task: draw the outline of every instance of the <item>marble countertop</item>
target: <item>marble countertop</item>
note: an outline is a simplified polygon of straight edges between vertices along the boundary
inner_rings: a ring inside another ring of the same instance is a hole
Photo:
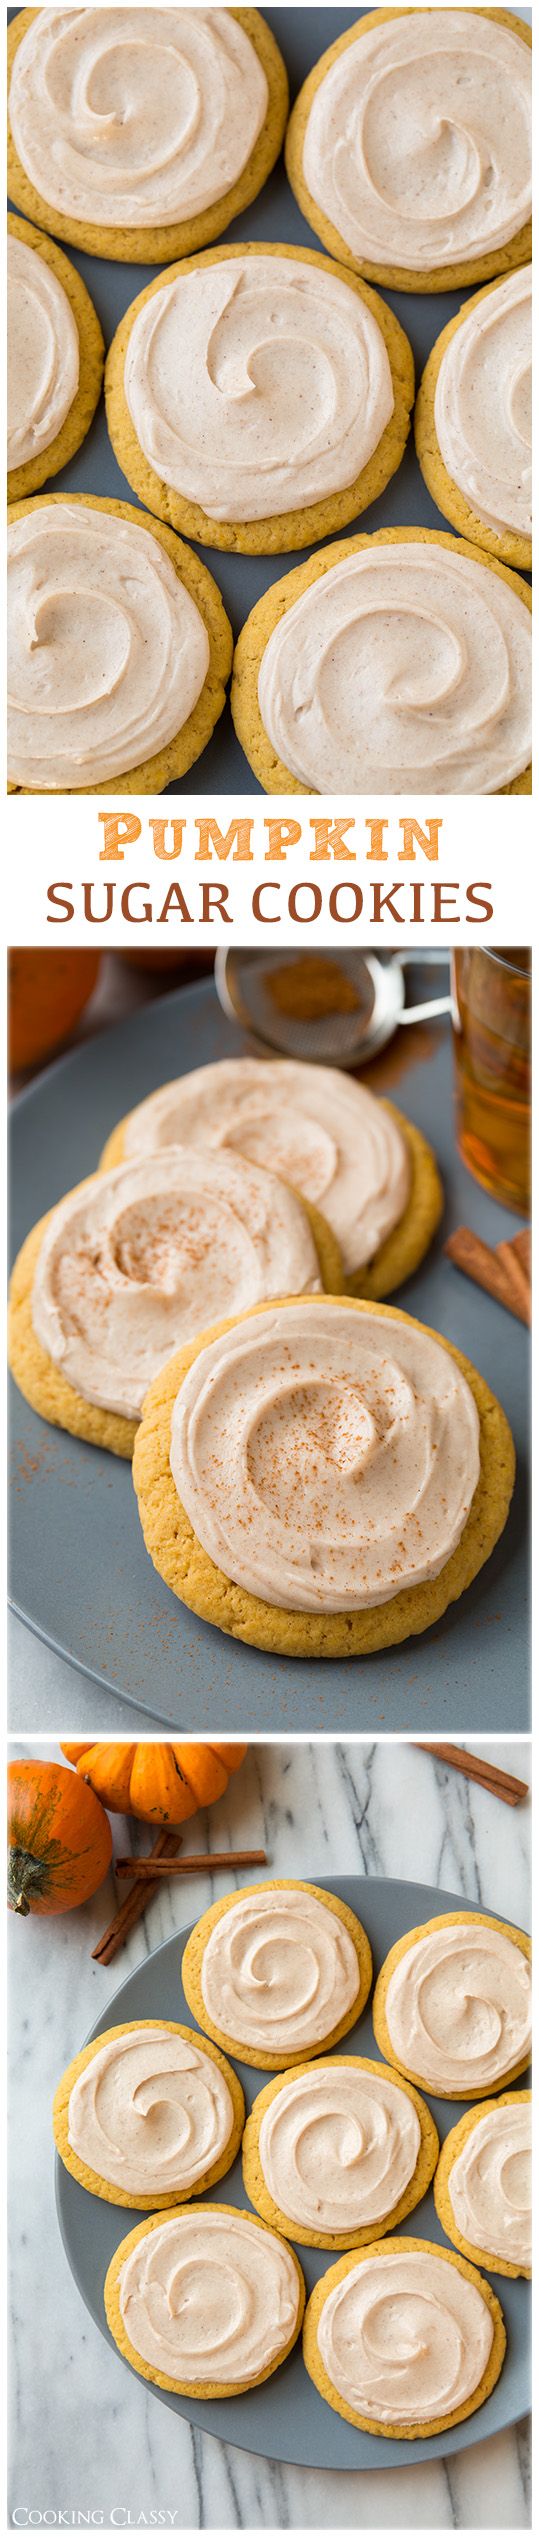
[[[56,2220],[50,2110],[56,2079],[126,1974],[223,1890],[223,1880],[198,1877],[160,1893],[114,1965],[106,1970],[91,1963],[91,1950],[114,1908],[112,1878],[77,1920],[9,1922],[11,1973],[11,2420],[10,2525],[28,2526],[28,2512],[68,2513],[68,2526],[123,2527],[290,2529],[306,2528],[522,2529],[530,2520],[528,2435],[525,2423],[446,2462],[342,2475],[275,2466],[221,2444],[162,2407],[110,2352],[83,2308],[64,2256]],[[314,1877],[335,1872],[424,1878],[525,1925],[529,1922],[530,1802],[513,1811],[412,1747],[384,1743],[253,1745],[238,1778],[204,1824],[186,1828],[185,1847],[265,1846],[273,1873]],[[498,1743],[476,1748],[529,1781],[531,1744]],[[116,1818],[116,1847],[127,1848],[122,1820]],[[58,1747],[34,1741],[32,1750],[59,1756]]]

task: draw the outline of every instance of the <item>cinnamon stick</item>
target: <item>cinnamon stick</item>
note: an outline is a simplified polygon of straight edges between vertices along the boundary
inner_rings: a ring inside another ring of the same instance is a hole
[[[418,1748],[448,1764],[510,1805],[518,1805],[528,1794],[528,1784],[515,1776],[504,1772],[497,1766],[459,1746],[449,1743],[439,1743],[426,1740],[415,1740]]]
[[[461,1271],[523,1322],[527,1322],[529,1317],[528,1310],[514,1292],[504,1264],[496,1251],[492,1251],[471,1228],[462,1225],[449,1237],[444,1246],[445,1253]]]
[[[506,1273],[513,1297],[515,1310],[521,1305],[523,1318],[531,1325],[531,1288],[529,1275],[512,1242],[504,1240],[497,1245],[497,1255]]]
[[[530,1281],[532,1270],[532,1236],[530,1227],[526,1227],[512,1237],[511,1248],[520,1259]]]
[[[181,1859],[161,1860],[156,1862],[151,1859],[139,1861],[125,1854],[115,1860],[115,1873],[119,1880],[136,1874],[138,1880],[158,1881],[189,1876],[193,1872],[211,1871],[215,1869],[232,1868],[249,1865],[267,1864],[267,1855],[263,1848],[210,1854],[192,1854]]]
[[[105,1966],[112,1962],[145,1911],[152,1897],[159,1889],[157,1879],[152,1874],[152,1865],[175,1858],[180,1846],[180,1836],[164,1828],[158,1835],[148,1859],[133,1861],[131,1872],[136,1881],[92,1952],[93,1959]]]

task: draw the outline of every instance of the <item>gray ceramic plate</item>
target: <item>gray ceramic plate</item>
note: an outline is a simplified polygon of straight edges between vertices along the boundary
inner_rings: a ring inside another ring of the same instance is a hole
[[[88,1675],[176,1731],[220,1734],[304,1731],[493,1732],[507,1728],[509,1682],[511,1728],[526,1732],[529,1722],[528,1562],[526,1500],[529,1375],[528,1336],[521,1325],[455,1271],[442,1254],[443,1231],[417,1275],[395,1300],[463,1348],[498,1394],[513,1428],[519,1464],[515,1495],[503,1538],[473,1586],[434,1629],[399,1648],[363,1661],[307,1664],[266,1655],[223,1636],[186,1610],[157,1576],[144,1548],[128,1465],[40,1421],[12,1386],[10,1592],[15,1609],[39,1635]],[[106,1136],[120,1115],[157,1085],[193,1066],[247,1048],[241,1032],[226,1023],[211,980],[171,993],[54,1064],[12,1106],[11,1255],[15,1254],[33,1221],[96,1164]],[[444,1178],[447,1224],[470,1221],[491,1244],[515,1230],[515,1219],[480,1191],[458,1161],[452,1126],[452,1057],[449,1024],[437,1022],[428,1033],[402,1032],[383,1068],[373,1067],[368,1080],[387,1089],[434,1143]]]
[[[222,2439],[272,2459],[305,2466],[345,2469],[397,2466],[453,2454],[515,2423],[529,2406],[530,2306],[529,2284],[492,2275],[493,2286],[502,2301],[509,2345],[501,2377],[484,2407],[445,2434],[414,2442],[358,2433],[324,2403],[304,2369],[300,2345],[271,2381],[241,2397],[204,2404],[154,2388],[151,2393],[197,2426]],[[143,2215],[118,2209],[87,2194],[56,2159],[56,2199],[63,2242],[77,2286],[95,2322],[115,2352],[103,2309],[103,2281],[116,2246]],[[463,1897],[418,1884],[388,1879],[312,1879],[351,1905],[365,1924],[372,1945],[375,1978],[392,1943],[409,1928],[442,1912],[462,1908]],[[181,1986],[181,1961],[188,1928],[163,1946],[122,1985],[92,2030],[92,2036],[119,2022],[150,2017],[175,2018],[194,2026]],[[403,2226],[401,2232],[446,2244],[430,2192]],[[340,2049],[380,2059],[368,2010]],[[240,2158],[210,2198],[250,2208],[244,2191]],[[299,2247],[308,2293],[333,2260],[331,2255]],[[442,2139],[464,2110],[432,2098],[429,2102]],[[249,2108],[269,2073],[237,2064]]]
[[[263,12],[283,53],[290,80],[291,103],[313,65],[338,36],[367,13],[363,9],[319,8],[268,8]],[[227,242],[269,241],[319,247],[320,243],[302,216],[287,181],[283,156],[255,204],[223,234]],[[271,558],[224,555],[210,548],[199,550],[220,587],[236,638],[244,621],[261,594],[312,550]],[[380,499],[363,513],[357,525],[362,531],[404,525],[448,528],[428,493],[417,462],[412,434],[401,467]],[[171,793],[232,793],[261,791],[237,741],[228,704],[211,742],[189,775],[165,788]],[[83,447],[54,480],[53,491],[82,492],[138,502],[116,460],[108,437],[103,398]],[[100,317],[107,348],[125,310],[145,286],[155,268],[109,262],[83,254],[68,246],[66,251],[84,279]],[[470,293],[454,292],[431,295],[383,293],[412,341],[418,381],[434,341]],[[354,534],[353,521],[345,534]]]

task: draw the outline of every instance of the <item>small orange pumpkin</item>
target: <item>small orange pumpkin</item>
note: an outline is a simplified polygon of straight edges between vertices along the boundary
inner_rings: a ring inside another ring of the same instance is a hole
[[[90,1788],[57,1762],[26,1758],[8,1764],[8,1905],[16,1914],[56,1914],[74,1908],[92,1897],[106,1875],[112,1855],[112,1833],[105,1811]]]
[[[190,1817],[200,1808],[209,1806],[225,1793],[230,1776],[241,1766],[247,1748],[245,1744],[151,1743],[62,1743],[62,1752],[109,1810],[135,1816],[144,1822],[176,1826]]]
[[[99,973],[100,955],[89,948],[15,948],[9,951],[8,970],[9,1059],[10,1071],[19,1071],[40,1062],[69,1037],[93,991]]]

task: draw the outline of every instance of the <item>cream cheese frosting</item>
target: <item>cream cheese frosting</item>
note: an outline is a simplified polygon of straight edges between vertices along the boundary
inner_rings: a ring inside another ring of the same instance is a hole
[[[113,513],[66,500],[36,504],[9,525],[8,536],[8,774],[13,783],[34,789],[81,789],[132,769],[153,756],[182,730],[201,694],[210,661],[209,637],[199,611],[158,539],[146,527]]]
[[[233,187],[248,162],[267,114],[268,83],[254,46],[231,8],[118,7],[40,8],[21,40],[13,62],[9,98],[10,123],[18,155],[27,176],[47,203],[66,217],[104,228],[147,228],[193,219]]]
[[[61,428],[76,395],[79,381],[79,338],[75,319],[66,293],[57,276],[40,253],[15,236],[7,236],[8,329],[7,374],[8,426],[8,469],[25,464],[50,445]]]
[[[279,618],[262,653],[258,681],[258,699],[263,726],[277,756],[307,790],[323,793],[411,792],[494,793],[529,766],[531,754],[531,616],[514,587],[484,562],[440,541],[399,541],[364,544],[319,575]]]
[[[343,2060],[310,2067],[273,2094],[262,2116],[258,2138],[258,2153],[263,2176],[275,2204],[292,2222],[315,2232],[348,2233],[374,2225],[395,2209],[415,2173],[421,2141],[420,2121],[412,2099],[394,2085],[390,2076]]]
[[[531,212],[531,55],[528,46],[506,26],[472,9],[434,8],[395,12],[337,53],[316,90],[308,116],[303,147],[303,174],[315,203],[333,225],[359,262],[408,269],[412,276],[455,266],[498,252],[523,227]]]
[[[357,1953],[347,1924],[309,1889],[291,1887],[245,1891],[213,1924],[202,1955],[200,1980],[205,2007],[212,2022],[238,2045],[274,2054],[309,2047],[324,2040],[350,2011],[361,1989]]]
[[[446,2094],[471,2095],[501,2082],[510,2069],[526,2059],[531,2044],[531,1976],[529,1962],[517,1943],[500,1928],[472,1919],[451,1925],[437,1923],[399,1957],[390,1976],[385,2001],[385,2017],[394,2054],[427,2088]]]
[[[322,2306],[317,2335],[321,2357],[332,2384],[353,2411],[369,2419],[397,2427],[442,2420],[472,2399],[487,2367],[493,2343],[493,2318],[479,2288],[428,2245],[422,2252],[402,2246],[375,2259],[366,2256],[333,2287]]]
[[[172,1413],[170,1464],[177,1491],[201,1545],[225,1574],[267,1603],[296,1611],[340,1612],[382,1605],[403,1590],[439,1575],[462,1536],[479,1475],[479,1424],[473,1395],[455,1360],[431,1333],[408,1320],[321,1299],[319,1303],[287,1303],[232,1328],[200,1351],[182,1383]]]
[[[454,2219],[462,2238],[489,2256],[517,2266],[530,2267],[532,2258],[531,2207],[531,2104],[517,2099],[489,2107],[471,2129],[451,2167],[446,2186]]]
[[[301,1205],[286,1186],[235,1155],[210,1156],[176,1146],[101,1173],[72,1192],[55,1209],[43,1235],[33,1288],[32,1315],[37,1338],[74,1388],[95,1405],[134,1419],[140,1414],[149,1383],[174,1351],[227,1312],[243,1312],[258,1300],[285,1291],[311,1291],[320,1287],[318,1262],[310,1227]]]
[[[118,2275],[121,2316],[133,2347],[151,2368],[186,2384],[232,2385],[255,2379],[275,2365],[293,2337],[299,2314],[300,2283],[294,2260],[286,2243],[239,2211],[214,2206],[177,2212],[161,2226],[137,2238]]]
[[[203,1066],[152,1093],[125,1121],[124,1150],[129,1156],[158,1150],[174,1141],[221,1150],[235,1150],[291,1182],[307,1200],[322,1210],[338,1241],[346,1275],[370,1261],[404,1212],[410,1189],[410,1161],[402,1132],[387,1108],[361,1084],[339,1070],[287,1060],[236,1058]]]
[[[231,2094],[223,2071],[197,2041],[152,2024],[107,2039],[75,2079],[68,2103],[68,2135],[70,2146],[89,2169],[110,2184],[136,2196],[190,2191],[224,2153],[233,2128],[234,2112]]]
[[[482,524],[501,536],[509,530],[523,537],[532,535],[531,265],[498,281],[489,292],[470,306],[462,323],[451,334],[443,354],[436,384],[434,411],[437,441],[446,470]]]
[[[177,275],[143,303],[131,329],[124,367],[124,392],[140,446],[159,477],[217,521],[251,521],[303,507],[350,485],[368,463],[395,406],[390,361],[374,311],[345,280],[300,257],[256,254],[251,250]]]

